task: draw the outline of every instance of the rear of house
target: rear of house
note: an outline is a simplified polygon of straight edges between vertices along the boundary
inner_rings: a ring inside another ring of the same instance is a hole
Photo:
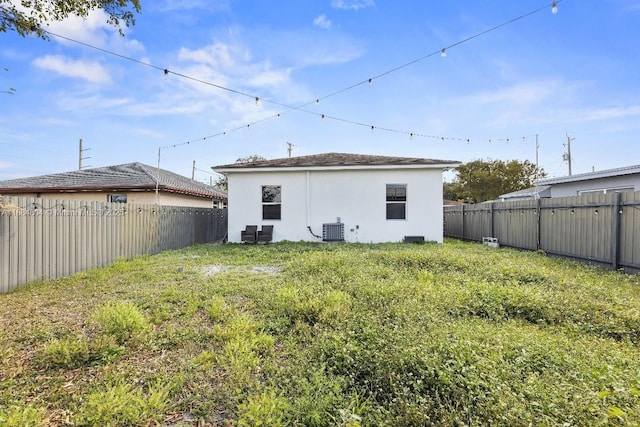
[[[315,155],[213,167],[216,171],[227,175],[229,204],[229,242],[241,242],[241,232],[248,225],[273,225],[273,241],[306,241],[389,242],[401,241],[407,236],[416,236],[428,241],[442,242],[442,172],[444,168],[455,167],[460,162],[428,159],[361,155],[337,153]]]

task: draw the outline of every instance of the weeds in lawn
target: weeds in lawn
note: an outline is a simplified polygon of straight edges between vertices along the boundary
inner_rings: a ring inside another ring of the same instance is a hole
[[[90,339],[81,335],[77,337],[70,337],[59,339],[54,339],[45,345],[41,358],[41,364],[48,368],[56,368],[73,369],[94,364],[108,363],[114,360],[125,352],[125,349],[117,343],[115,338],[110,335],[98,335]]]
[[[259,425],[360,426],[432,425],[507,426],[542,425],[640,425],[640,276],[627,276],[538,255],[460,242],[442,244],[330,245],[287,243],[260,246],[204,245],[116,263],[112,267],[30,287],[0,297],[0,356],[0,423],[8,425]]]
[[[23,406],[12,405],[5,409],[0,407],[0,424],[7,427],[37,427],[46,425],[46,421],[43,417],[43,412],[29,405]]]
[[[104,304],[97,309],[93,316],[96,321],[103,332],[108,335],[113,336],[118,344],[122,344],[130,340],[142,338],[145,333],[149,331],[150,325],[148,321],[138,308],[134,304],[127,302],[114,302]]]
[[[169,406],[169,393],[172,386],[156,383],[144,388],[139,388],[123,380],[119,380],[113,384],[106,385],[103,389],[95,391],[89,394],[77,417],[77,423],[81,425],[106,426],[120,426],[145,425],[162,420],[165,412]]]

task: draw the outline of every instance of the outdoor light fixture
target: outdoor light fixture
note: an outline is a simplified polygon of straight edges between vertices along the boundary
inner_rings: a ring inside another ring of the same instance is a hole
[[[552,3],[552,8],[551,10],[553,14],[556,14],[558,10],[557,3],[558,2],[554,1]]]

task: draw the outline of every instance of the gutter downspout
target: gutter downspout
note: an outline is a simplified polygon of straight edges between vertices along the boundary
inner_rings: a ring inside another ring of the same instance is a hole
[[[305,205],[306,225],[308,230],[313,237],[320,239],[323,236],[319,236],[314,233],[313,232],[310,225],[310,171],[306,171],[306,184]]]

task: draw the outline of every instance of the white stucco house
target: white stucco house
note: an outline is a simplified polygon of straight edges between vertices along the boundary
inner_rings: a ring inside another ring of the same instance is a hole
[[[328,153],[306,156],[214,166],[215,171],[228,177],[228,242],[241,242],[241,233],[248,225],[273,226],[273,241],[337,241],[373,243],[402,241],[408,236],[439,242],[443,242],[443,179],[442,174],[444,169],[458,167],[459,161],[337,153]]]

